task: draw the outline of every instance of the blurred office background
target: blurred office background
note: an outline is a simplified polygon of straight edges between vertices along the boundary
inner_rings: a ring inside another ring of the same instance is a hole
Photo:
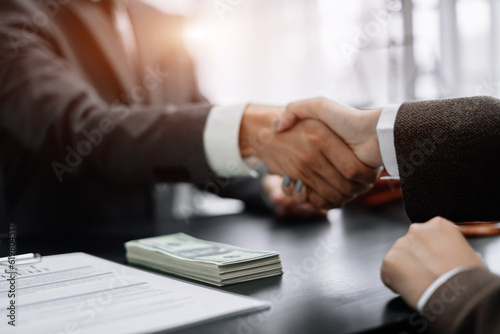
[[[377,106],[417,99],[427,99],[473,95],[499,95],[500,56],[499,50],[500,36],[500,0],[353,0],[349,1],[309,0],[147,0],[164,11],[186,15],[191,22],[185,33],[185,38],[196,62],[201,87],[206,96],[216,103],[225,104],[253,101],[269,103],[284,103],[294,100],[321,95],[358,106]]]
[[[357,0],[343,1],[321,0],[146,0],[166,12],[186,16],[190,21],[184,32],[184,38],[195,61],[201,90],[212,102],[223,105],[248,101],[275,104],[282,104],[304,98],[323,96],[359,107],[371,107],[413,100],[479,95],[499,96],[500,90],[500,0]],[[221,202],[207,193],[201,193],[186,185],[175,190],[174,215],[185,219],[192,214],[218,214],[242,211],[243,205],[237,201]],[[160,202],[165,185],[159,185]]]

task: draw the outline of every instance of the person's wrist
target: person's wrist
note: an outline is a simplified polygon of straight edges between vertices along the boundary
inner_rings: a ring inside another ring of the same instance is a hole
[[[241,121],[239,137],[239,147],[242,158],[247,158],[253,156],[260,158],[260,153],[263,149],[263,144],[264,144],[272,139],[274,126],[283,112],[284,107],[267,106],[261,105],[249,104],[245,110]]]
[[[377,125],[383,108],[378,108],[376,109],[364,110],[359,114],[362,119],[361,124],[364,124],[364,128],[363,130],[366,135],[366,140],[373,143],[372,148],[373,148],[372,157],[374,165],[373,167],[379,167],[383,165],[383,162],[381,154],[379,145],[379,141],[377,131]]]

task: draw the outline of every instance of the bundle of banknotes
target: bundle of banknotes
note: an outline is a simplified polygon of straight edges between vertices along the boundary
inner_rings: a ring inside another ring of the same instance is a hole
[[[245,249],[225,244],[202,240],[190,236],[183,233],[162,236],[135,240],[125,243],[128,263],[173,274],[219,286],[243,282],[281,274],[283,270],[278,252]]]

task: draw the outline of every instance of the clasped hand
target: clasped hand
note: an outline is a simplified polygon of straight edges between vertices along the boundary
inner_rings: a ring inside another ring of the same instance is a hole
[[[282,190],[305,207],[327,209],[338,207],[358,194],[368,190],[377,178],[382,163],[375,129],[381,110],[359,110],[345,106],[323,98],[317,98],[289,104],[286,108],[274,108],[271,112],[269,107],[252,105],[248,107],[243,117],[240,133],[240,149],[243,157],[255,156],[265,163],[270,173],[284,176]]]

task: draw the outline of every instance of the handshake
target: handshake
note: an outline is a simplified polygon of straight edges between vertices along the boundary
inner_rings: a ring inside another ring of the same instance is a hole
[[[241,124],[239,139],[239,148],[243,158],[255,157],[265,163],[270,174],[275,174],[283,176],[282,188],[284,193],[290,196],[304,207],[312,209],[329,209],[339,207],[345,202],[351,200],[357,195],[370,189],[381,171],[382,161],[376,128],[382,109],[361,110],[346,106],[324,98],[316,98],[289,104],[285,108],[254,105],[249,105],[245,111]]]

